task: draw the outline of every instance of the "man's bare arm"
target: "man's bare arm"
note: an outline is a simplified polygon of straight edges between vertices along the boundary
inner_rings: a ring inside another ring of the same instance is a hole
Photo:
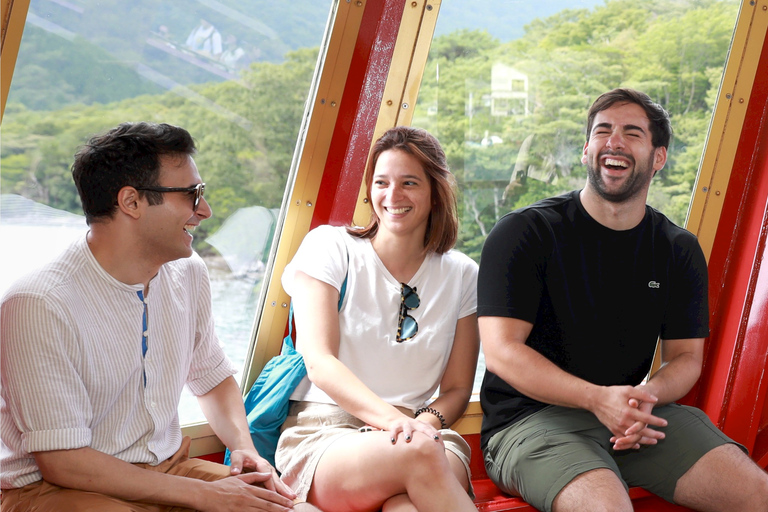
[[[528,322],[514,318],[494,317],[479,317],[481,338],[487,368],[526,396],[548,404],[590,410],[616,436],[623,436],[627,429],[640,421],[647,425],[666,426],[666,421],[638,408],[629,406],[629,400],[633,399],[648,403],[655,403],[658,399],[647,391],[630,386],[598,386],[565,372],[539,353],[525,344],[533,326]]]
[[[231,451],[230,462],[232,475],[237,475],[248,469],[263,473],[270,473],[273,477],[264,483],[266,488],[275,491],[292,500],[296,498],[296,494],[281,481],[274,468],[258,454],[251,438],[242,396],[238,385],[233,377],[228,377],[206,394],[198,397],[200,405],[214,432],[219,438]]]

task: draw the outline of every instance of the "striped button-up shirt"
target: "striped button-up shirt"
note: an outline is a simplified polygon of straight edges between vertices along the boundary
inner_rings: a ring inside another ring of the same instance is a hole
[[[53,262],[16,282],[7,292],[0,307],[0,372],[2,380],[0,408],[0,472],[2,488],[17,488],[42,479],[33,452],[90,447],[128,462],[158,463],[170,457],[180,446],[181,434],[177,410],[184,384],[196,395],[204,394],[235,372],[220,345],[214,331],[207,269],[198,255],[165,264],[150,283],[148,296],[143,297],[143,285],[127,285],[114,279],[97,262],[83,237]]]

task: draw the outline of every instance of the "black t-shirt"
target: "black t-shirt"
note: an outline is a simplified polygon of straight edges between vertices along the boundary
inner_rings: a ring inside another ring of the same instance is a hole
[[[650,370],[657,340],[708,337],[707,269],[704,256],[695,235],[675,225],[657,210],[647,206],[645,217],[637,227],[624,231],[613,231],[592,219],[581,204],[578,190],[564,195],[544,200],[505,215],[490,233],[483,248],[478,279],[478,316],[512,317],[532,323],[533,328],[526,343],[567,372],[598,385],[638,385]],[[494,433],[547,406],[522,394],[490,371],[486,371],[480,395],[484,415],[481,440],[483,448]]]

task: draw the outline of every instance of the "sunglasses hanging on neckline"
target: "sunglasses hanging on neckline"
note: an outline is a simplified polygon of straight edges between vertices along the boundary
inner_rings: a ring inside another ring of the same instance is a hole
[[[405,283],[401,283],[401,300],[398,323],[396,341],[399,343],[412,339],[418,332],[418,324],[414,317],[408,314],[408,311],[416,309],[420,306],[420,300],[415,287],[412,288]]]

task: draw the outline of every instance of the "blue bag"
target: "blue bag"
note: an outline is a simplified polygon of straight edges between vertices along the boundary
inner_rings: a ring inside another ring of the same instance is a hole
[[[281,427],[288,415],[290,396],[307,373],[302,355],[295,350],[292,335],[293,309],[292,304],[289,315],[289,333],[284,339],[282,351],[267,363],[245,397],[245,408],[252,440],[259,454],[274,467],[275,463],[275,453]],[[348,279],[344,279],[337,308],[341,309]],[[230,465],[230,451],[228,447],[225,454],[224,464]]]

